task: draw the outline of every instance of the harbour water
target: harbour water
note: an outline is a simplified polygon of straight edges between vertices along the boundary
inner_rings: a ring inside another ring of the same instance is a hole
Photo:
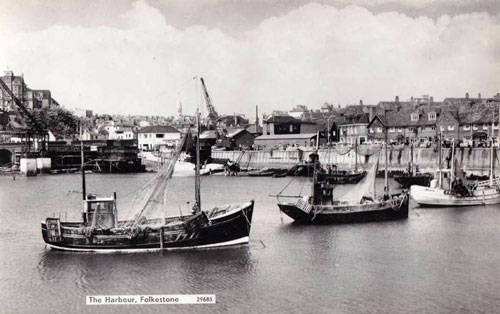
[[[60,313],[371,313],[496,313],[500,305],[500,207],[496,205],[461,208],[420,208],[410,201],[411,210],[408,220],[386,222],[328,226],[304,226],[293,224],[289,218],[279,213],[275,198],[268,195],[278,193],[291,178],[226,177],[220,176],[202,177],[202,205],[208,206],[256,200],[250,244],[242,247],[212,250],[130,254],[95,254],[59,252],[46,249],[41,237],[40,221],[54,213],[76,219],[80,216],[80,186],[79,175],[69,175],[26,177],[0,177],[0,313]],[[217,304],[210,305],[86,306],[86,295],[134,295],[138,294],[216,294]],[[128,175],[87,175],[88,191],[106,195],[117,191],[119,211],[121,197],[128,196],[150,179],[152,174]],[[170,214],[188,210],[186,202],[194,199],[193,177],[176,177],[169,184]],[[296,178],[295,190],[307,189],[306,178]],[[349,187],[342,186],[335,192],[340,194]]]

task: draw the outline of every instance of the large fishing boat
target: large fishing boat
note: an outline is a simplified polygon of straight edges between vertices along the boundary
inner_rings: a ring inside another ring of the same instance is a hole
[[[372,167],[364,179],[355,186],[345,195],[335,200],[332,195],[332,190],[327,181],[319,179],[317,170],[313,176],[312,195],[308,196],[292,196],[282,195],[281,192],[277,195],[279,209],[298,223],[311,224],[342,223],[361,222],[403,219],[408,217],[409,199],[408,194],[404,192],[397,194],[389,194],[387,167],[386,162],[384,195],[378,198],[376,194],[376,187],[375,183],[378,166],[378,160]],[[280,198],[293,199],[293,201],[286,201],[282,202]],[[386,150],[386,161],[387,159],[387,148]]]
[[[141,196],[137,198],[137,208],[128,219],[118,220],[118,212],[116,200],[116,194],[112,197],[99,197],[85,193],[85,171],[82,172],[83,199],[82,204],[82,221],[75,222],[63,221],[59,218],[48,218],[41,223],[42,236],[47,246],[54,249],[71,251],[94,252],[131,252],[154,251],[173,249],[192,249],[228,246],[247,243],[249,238],[254,202],[250,201],[240,205],[236,204],[218,207],[202,211],[200,191],[199,132],[200,126],[198,113],[197,158],[195,184],[195,197],[194,206],[191,214],[172,217],[166,217],[165,210],[167,186],[183,143],[179,144],[176,149],[176,156],[168,160],[158,172],[153,180],[143,188]]]

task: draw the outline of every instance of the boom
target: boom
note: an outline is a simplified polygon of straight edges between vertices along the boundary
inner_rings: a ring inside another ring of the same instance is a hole
[[[203,93],[208,111],[208,124],[212,126],[212,127],[216,127],[217,121],[219,117],[212,103],[211,97],[209,95],[203,78],[200,78],[202,85],[203,89]]]
[[[8,94],[13,101],[20,110],[22,114],[25,118],[27,117],[29,121],[33,124],[34,132],[38,134],[45,135],[47,134],[47,128],[42,124],[37,121],[33,116],[25,107],[20,100],[16,97],[5,83],[1,80],[0,81],[0,89],[4,90],[4,92]]]

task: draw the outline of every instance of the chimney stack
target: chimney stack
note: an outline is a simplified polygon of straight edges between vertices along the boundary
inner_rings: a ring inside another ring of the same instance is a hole
[[[258,106],[256,106],[256,119],[255,124],[256,128],[254,129],[256,129],[256,133],[259,133],[259,121],[258,110]]]
[[[374,117],[374,109],[376,109],[372,106],[370,106],[369,111],[369,122],[371,122]]]
[[[395,102],[399,102],[399,96],[395,96]]]
[[[363,100],[360,100],[359,103],[360,106],[363,106]]]
[[[478,94],[478,99],[481,99],[481,93]]]
[[[469,94],[470,93],[466,92],[465,97],[467,99],[469,99]]]
[[[429,99],[431,105],[432,104],[434,103],[433,98],[431,95]]]
[[[411,101],[412,105],[414,101],[414,97],[412,96],[411,96]]]

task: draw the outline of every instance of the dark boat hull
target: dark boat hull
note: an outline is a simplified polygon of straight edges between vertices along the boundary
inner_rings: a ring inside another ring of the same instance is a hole
[[[105,235],[97,235],[92,237],[82,236],[76,236],[62,233],[57,242],[50,239],[49,233],[46,222],[42,222],[42,235],[45,242],[50,248],[69,251],[92,252],[101,252],[105,253],[118,252],[140,252],[182,249],[198,249],[230,246],[248,243],[253,211],[254,201],[232,213],[211,219],[209,223],[204,226],[174,230],[169,230],[165,228],[160,233],[160,230],[150,230],[134,237]],[[60,224],[64,227],[64,221]]]
[[[325,175],[327,180],[329,184],[356,184],[360,182],[366,175],[366,172],[361,172],[359,173],[347,173],[331,174],[327,174]]]
[[[406,175],[399,175],[393,177],[395,181],[399,183],[402,188],[408,188],[413,185],[425,186],[429,186],[432,179],[433,178],[429,175],[418,175],[414,176]]]
[[[294,204],[278,204],[281,211],[298,223],[307,224],[340,224],[347,223],[370,222],[389,220],[406,219],[408,216],[408,210],[409,206],[408,201],[409,198],[406,194],[404,198],[397,206],[386,206],[374,210],[358,211],[352,211],[344,210],[336,212],[318,212],[314,215],[314,211],[319,207],[313,205],[312,210],[308,213],[298,207]],[[322,207],[329,207],[326,205],[322,205]]]

